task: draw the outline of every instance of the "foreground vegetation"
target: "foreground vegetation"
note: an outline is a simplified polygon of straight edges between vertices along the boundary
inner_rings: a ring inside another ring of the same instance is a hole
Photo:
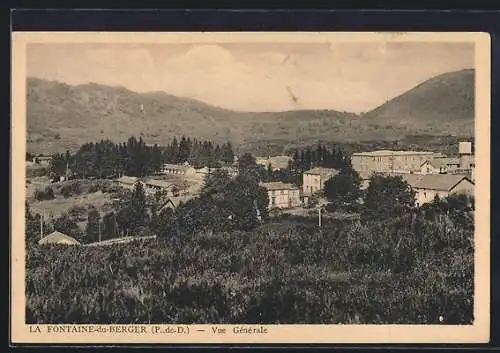
[[[252,231],[200,232],[178,238],[160,238],[154,242],[117,245],[112,247],[63,247],[41,248],[29,245],[27,254],[26,305],[26,323],[321,323],[439,323],[442,315],[444,324],[470,324],[473,320],[473,230],[457,223],[452,217],[433,213],[415,213],[384,221],[327,221],[320,231],[311,219],[277,219]]]

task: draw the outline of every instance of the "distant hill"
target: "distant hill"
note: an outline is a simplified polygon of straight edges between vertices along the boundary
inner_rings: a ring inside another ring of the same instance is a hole
[[[372,122],[380,124],[393,124],[397,126],[406,126],[410,129],[444,129],[446,133],[463,134],[473,134],[474,123],[475,73],[472,68],[459,71],[446,73],[429,79],[390,101],[367,113],[364,117]]]
[[[122,87],[112,87],[92,83],[74,86],[36,78],[27,78],[28,151],[46,153],[78,148],[81,143],[109,138],[114,141],[124,141],[131,136],[142,136],[147,143],[165,144],[175,136],[186,135],[221,142],[230,141],[241,150],[252,150],[262,154],[279,152],[291,147],[325,141],[394,140],[413,133],[448,134],[464,133],[473,127],[473,72],[466,71],[439,76],[428,81],[363,116],[351,113],[331,110],[303,110],[279,112],[237,112],[212,106],[195,100],[178,97],[161,92],[139,94]]]

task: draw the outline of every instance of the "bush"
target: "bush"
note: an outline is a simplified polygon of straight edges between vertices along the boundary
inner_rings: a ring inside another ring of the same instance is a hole
[[[27,176],[30,177],[42,177],[47,175],[47,168],[43,167],[39,167],[37,168],[28,168],[27,171]]]
[[[68,197],[76,194],[77,195],[81,194],[81,188],[80,181],[76,180],[72,180],[74,181],[67,182],[61,187],[60,192],[64,197]]]
[[[116,192],[120,190],[120,187],[112,184],[112,183],[106,180],[98,180],[96,181],[92,181],[88,187],[87,192],[88,193],[94,193],[100,191],[104,193],[112,193]]]
[[[34,196],[36,200],[40,201],[51,200],[55,198],[53,190],[51,187],[47,187],[43,190],[36,190]]]
[[[69,209],[68,214],[69,216],[78,222],[84,221],[86,218],[87,209],[85,207],[81,206],[74,206]]]

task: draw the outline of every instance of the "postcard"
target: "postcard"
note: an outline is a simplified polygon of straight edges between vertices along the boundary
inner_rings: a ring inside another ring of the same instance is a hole
[[[350,32],[182,32],[14,32],[12,36],[12,125],[11,342],[16,343],[114,344],[129,343],[480,343],[489,341],[490,301],[490,37],[486,33]]]

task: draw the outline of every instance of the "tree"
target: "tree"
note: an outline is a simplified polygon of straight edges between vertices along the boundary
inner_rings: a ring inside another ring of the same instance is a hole
[[[123,235],[138,234],[145,227],[149,224],[148,205],[142,182],[138,181],[134,186],[134,189],[123,194],[118,205],[117,221],[120,231]]]
[[[256,158],[252,155],[249,153],[244,153],[240,158],[238,162],[238,167],[240,172],[254,167],[255,165],[256,167]]]
[[[138,181],[134,186],[134,189],[132,193],[129,207],[131,211],[131,220],[132,222],[130,230],[133,232],[138,230],[139,227],[143,227],[147,225],[148,216],[147,213],[147,206],[146,197],[142,182]]]
[[[81,231],[76,222],[66,213],[57,218],[53,220],[53,226],[54,230],[70,236],[80,241],[82,236]]]
[[[403,180],[401,176],[388,176],[374,175],[370,178],[370,182],[365,199],[365,211],[363,216],[369,218],[376,217],[383,218],[396,217],[414,207],[415,201],[415,193],[411,188],[408,183]]]
[[[187,138],[183,135],[179,144],[178,155],[178,162],[181,163],[187,161],[190,154],[190,143]]]
[[[324,183],[324,192],[327,199],[332,202],[338,205],[353,205],[360,196],[361,179],[358,173],[350,166],[345,166],[340,169],[339,173]]]
[[[323,158],[324,157],[323,150],[324,148],[321,143],[318,143],[315,156],[316,158],[316,160],[315,161],[317,166],[323,166],[324,161]]]
[[[32,213],[27,201],[25,201],[25,240],[28,245],[32,245],[36,243],[40,237],[40,215],[38,214],[34,216]]]
[[[50,161],[48,170],[48,174],[50,178],[58,181],[61,176],[65,175],[66,167],[65,156],[62,154],[55,153],[52,157]]]
[[[265,188],[261,187],[253,178],[245,175],[240,175],[229,183],[222,193],[223,204],[234,214],[233,221],[237,229],[250,230],[259,224],[258,215],[264,220],[268,218],[268,207],[269,203],[268,194]]]
[[[86,229],[86,242],[95,242],[99,240],[99,225],[101,218],[99,213],[95,207],[91,207],[88,212],[87,222]]]
[[[450,217],[454,223],[456,225],[463,229],[472,230],[474,229],[474,197],[466,194],[452,194],[444,198],[439,198],[437,195],[431,203],[426,203],[421,206],[421,210],[423,210],[427,219],[435,220],[438,215],[446,215]]]
[[[113,212],[111,212],[106,214],[103,218],[102,237],[103,240],[117,237],[118,233],[116,214]]]
[[[239,174],[240,175],[253,179],[256,182],[262,181],[265,177],[266,171],[265,167],[256,164],[256,160],[254,156],[249,153],[244,153],[239,160],[238,164]]]
[[[36,200],[41,201],[47,200],[51,200],[55,198],[53,190],[50,186],[48,186],[43,190],[36,190],[34,196]]]
[[[220,191],[231,181],[231,177],[227,171],[223,169],[215,169],[209,173],[205,176],[204,183],[202,187],[202,193],[209,194]]]
[[[228,143],[222,146],[221,153],[221,157],[222,161],[228,164],[232,164],[234,161],[234,153],[232,149],[232,146],[230,142],[228,142]]]
[[[271,164],[270,162],[267,166],[266,175],[266,180],[269,181],[273,181],[274,177],[274,172]]]
[[[177,234],[177,227],[175,215],[173,210],[168,207],[164,207],[156,214],[152,217],[151,224],[151,228],[154,233],[159,237],[168,238],[172,236]]]

